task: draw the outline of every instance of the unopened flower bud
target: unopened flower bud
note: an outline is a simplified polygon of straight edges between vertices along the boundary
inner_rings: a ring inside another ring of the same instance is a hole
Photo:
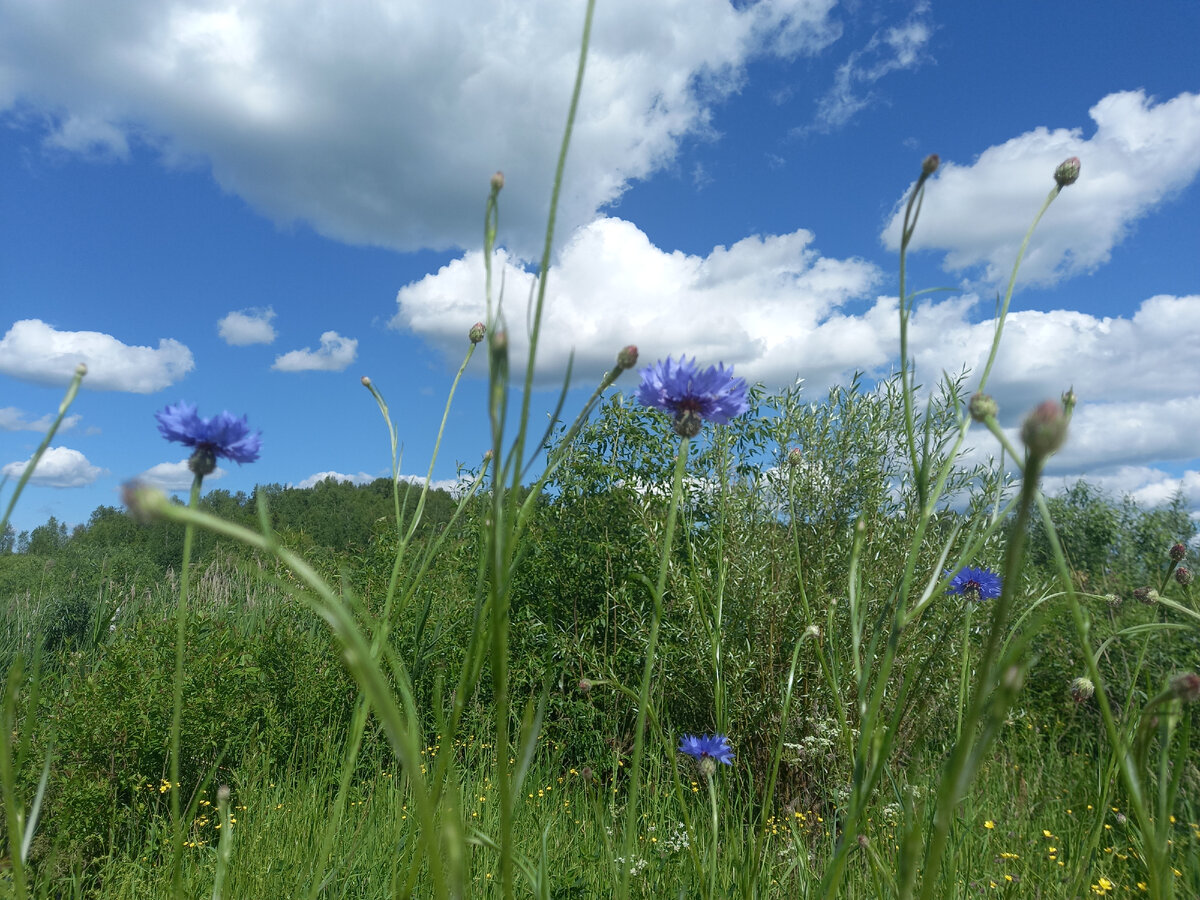
[[[1083,677],[1074,678],[1069,687],[1068,691],[1073,701],[1077,704],[1081,704],[1091,698],[1094,694],[1094,686],[1090,679]]]
[[[787,461],[790,466],[796,467],[802,464],[803,460],[803,454],[801,448],[798,447],[794,447],[789,450]]]
[[[674,431],[681,437],[690,438],[695,437],[700,431],[704,420],[698,411],[682,408],[675,414],[673,425]]]
[[[220,803],[228,803],[231,794],[230,789],[227,785],[221,785],[218,789],[217,794],[219,804]]]
[[[1184,544],[1180,543],[1175,543],[1170,549],[1168,554],[1171,561],[1178,563],[1183,560],[1186,554],[1186,548]]]
[[[805,634],[812,639],[819,640],[821,635],[821,630],[819,626],[814,623],[806,628]]]
[[[216,457],[212,447],[202,445],[196,447],[188,461],[188,468],[196,475],[203,477],[212,473],[216,467]]]
[[[1108,605],[1112,609],[1117,609],[1122,605],[1123,601],[1119,595],[1112,593],[1105,595],[1105,599]]]
[[[1056,169],[1054,173],[1054,179],[1061,188],[1072,184],[1079,178],[1081,164],[1078,157],[1071,157],[1061,163]]]
[[[864,834],[858,834],[856,840],[858,846],[862,849],[866,849],[869,845],[869,838]]]
[[[585,694],[590,692],[593,686],[592,682],[587,678],[583,678],[578,683],[578,689]]]
[[[1059,449],[1065,440],[1067,425],[1062,405],[1057,401],[1049,400],[1040,404],[1026,419],[1022,427],[1021,436],[1032,456],[1047,457]]]
[[[469,330],[469,339],[472,344],[477,344],[481,342],[485,336],[486,330],[484,324],[481,322],[476,322]]]
[[[154,520],[157,516],[158,510],[168,502],[164,492],[136,480],[131,480],[123,484],[121,489],[122,501],[130,513],[135,519],[145,522]]]
[[[496,193],[503,189],[505,182],[503,171],[496,171],[491,177],[490,182],[491,190]]]
[[[363,386],[369,388],[372,383],[371,379],[367,376],[361,376],[361,382]]]
[[[75,371],[76,375],[82,378],[87,375],[88,369],[87,364],[82,362],[77,365]]]
[[[701,775],[707,778],[711,778],[715,774],[717,766],[717,762],[715,758],[706,755],[697,760],[697,767]]]
[[[1157,590],[1147,586],[1143,586],[1134,590],[1133,595],[1138,602],[1147,605],[1153,605],[1159,602],[1160,596]]]
[[[1177,583],[1183,587],[1187,587],[1193,582],[1193,575],[1187,567],[1179,566],[1174,570],[1174,577]]]
[[[590,766],[585,765],[580,771],[580,775],[585,781],[590,782],[594,776],[594,772]]]
[[[1060,396],[1065,410],[1068,415],[1072,412],[1077,403],[1078,398],[1072,386]]]
[[[638,358],[638,346],[630,344],[623,348],[619,352],[617,356],[617,366],[621,371],[633,368],[637,364]]]
[[[493,459],[494,451],[491,449],[489,449],[484,453],[482,458],[484,462],[489,462]]]
[[[929,154],[924,160],[922,164],[922,171],[923,175],[928,176],[932,175],[937,169],[940,163],[940,158],[938,154]]]
[[[998,406],[993,397],[978,391],[969,399],[968,410],[973,420],[982,423],[989,417],[995,417],[998,413]]]
[[[1193,702],[1200,698],[1200,676],[1193,672],[1176,674],[1170,681],[1170,690],[1176,698],[1184,702]]]
[[[1115,817],[1117,824],[1124,826],[1127,822],[1127,818],[1124,813],[1118,812]]]

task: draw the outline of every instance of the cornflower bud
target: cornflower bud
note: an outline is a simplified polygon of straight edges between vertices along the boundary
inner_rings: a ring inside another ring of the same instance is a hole
[[[1074,183],[1079,177],[1081,165],[1080,161],[1078,157],[1071,157],[1061,163],[1056,169],[1054,173],[1054,179],[1060,187],[1068,186]]]
[[[1081,703],[1091,698],[1094,694],[1095,690],[1093,682],[1089,678],[1080,676],[1074,679],[1070,685],[1069,692],[1076,703]]]
[[[1021,436],[1031,455],[1045,458],[1060,448],[1065,440],[1067,424],[1062,405],[1057,401],[1049,400],[1040,404],[1026,419],[1022,427]]]
[[[803,461],[803,454],[801,448],[798,447],[794,447],[789,450],[787,460],[788,464],[793,467],[801,465]]]
[[[368,388],[371,386],[372,382],[368,376],[364,375],[360,379],[363,386]]]
[[[1200,676],[1193,672],[1176,674],[1170,681],[1170,690],[1176,698],[1184,702],[1193,702],[1200,698]]]
[[[1146,605],[1154,605],[1159,601],[1160,597],[1158,591],[1150,587],[1144,586],[1133,590],[1133,597],[1139,602]]]
[[[486,333],[485,325],[481,322],[476,322],[469,330],[468,336],[471,343],[476,344],[480,343],[483,339]]]
[[[1170,549],[1168,554],[1171,561],[1178,563],[1183,560],[1186,554],[1186,548],[1184,544],[1180,543],[1175,543]]]
[[[1179,566],[1174,570],[1174,577],[1178,584],[1183,587],[1187,587],[1193,582],[1193,575],[1187,567]]]
[[[1069,416],[1077,404],[1078,399],[1072,385],[1067,391],[1063,393],[1061,398],[1065,411]]]
[[[1118,609],[1122,604],[1123,600],[1119,595],[1112,593],[1105,595],[1105,599],[1108,605],[1112,609]]]
[[[578,684],[578,689],[585,694],[590,692],[593,686],[592,682],[586,678],[582,678]]]
[[[490,186],[493,192],[497,193],[504,188],[505,178],[502,171],[496,171],[491,177],[490,182]]]
[[[637,364],[638,358],[638,346],[630,344],[623,348],[617,355],[617,366],[621,371],[633,368]]]
[[[924,159],[922,166],[922,171],[923,175],[928,176],[932,175],[938,169],[940,162],[940,158],[938,154],[931,154]]]
[[[987,417],[995,417],[998,413],[998,405],[991,396],[978,391],[969,399],[968,410],[973,420],[980,423],[984,422]]]

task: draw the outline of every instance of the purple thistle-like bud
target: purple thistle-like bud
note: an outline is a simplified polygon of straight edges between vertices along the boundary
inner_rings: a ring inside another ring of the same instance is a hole
[[[797,467],[801,465],[803,461],[803,454],[801,448],[797,447],[794,447],[789,450],[787,460],[788,464],[793,467]]]
[[[469,330],[468,336],[471,343],[476,344],[480,343],[485,336],[486,332],[485,325],[481,322],[476,322]]]
[[[1186,588],[1193,582],[1193,574],[1187,567],[1179,566],[1174,570],[1174,578],[1179,585]]]
[[[1193,672],[1176,674],[1170,681],[1170,690],[1176,698],[1184,702],[1193,702],[1200,698],[1200,676]]]
[[[593,686],[592,682],[586,678],[582,678],[578,683],[578,689],[583,693],[590,693]]]
[[[502,171],[497,171],[491,176],[490,183],[491,190],[496,193],[503,189],[505,182],[505,178]]]
[[[1070,683],[1069,692],[1076,703],[1081,703],[1091,698],[1095,692],[1095,688],[1093,683],[1088,677],[1077,677]]]
[[[981,423],[988,417],[995,417],[998,413],[998,406],[993,397],[978,391],[970,399],[968,405],[968,411],[974,421]]]
[[[636,345],[631,344],[624,347],[617,355],[617,368],[622,371],[633,368],[637,364],[638,358],[638,349]]]
[[[1054,179],[1060,187],[1068,186],[1076,182],[1080,173],[1081,164],[1078,157],[1071,157],[1061,163],[1056,169],[1054,173]]]
[[[1044,458],[1052,454],[1060,448],[1065,440],[1067,428],[1067,423],[1062,405],[1058,401],[1048,400],[1040,404],[1026,419],[1022,427],[1021,436],[1031,455]]]
[[[1121,597],[1114,593],[1105,594],[1105,599],[1110,609],[1117,609],[1122,605],[1123,601]]]
[[[925,176],[931,176],[938,168],[940,163],[940,159],[939,155],[935,153],[930,155],[925,158],[922,164],[922,174]]]
[[[1134,589],[1133,593],[1134,599],[1145,605],[1153,605],[1159,602],[1160,596],[1156,589],[1146,586]]]
[[[361,382],[363,386],[369,388],[372,383],[369,377],[365,375],[361,377]]]
[[[1168,554],[1171,561],[1178,563],[1182,561],[1186,554],[1186,546],[1182,543],[1175,543],[1170,549]]]

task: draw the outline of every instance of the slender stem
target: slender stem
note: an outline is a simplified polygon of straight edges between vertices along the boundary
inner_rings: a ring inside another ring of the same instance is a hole
[[[169,783],[172,824],[172,888],[174,897],[178,899],[183,897],[182,882],[183,825],[180,809],[180,746],[188,596],[191,554],[195,527],[189,520],[185,526],[180,578],[179,597],[176,608],[176,631],[175,668],[170,745]],[[197,510],[203,478],[203,474],[195,473],[189,500],[189,509]]]

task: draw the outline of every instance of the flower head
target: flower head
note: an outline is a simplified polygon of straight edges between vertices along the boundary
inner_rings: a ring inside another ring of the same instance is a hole
[[[721,734],[709,735],[690,735],[684,734],[681,739],[678,751],[693,757],[697,762],[702,774],[709,776],[715,772],[717,762],[732,766],[733,755],[726,736]]]
[[[208,419],[198,417],[196,405],[181,401],[155,414],[160,433],[168,440],[196,448],[189,465],[196,473],[198,464],[203,468],[207,459],[207,470],[198,474],[210,474],[216,457],[222,457],[241,464],[255,461],[261,452],[261,432],[251,432],[245,417],[237,418],[227,411]]]
[[[1081,676],[1072,680],[1069,687],[1069,692],[1076,703],[1081,703],[1091,698],[1095,692],[1095,687],[1093,682],[1089,678]]]
[[[956,573],[951,580],[947,589],[947,593],[960,595],[971,601],[978,603],[999,597],[1002,590],[1002,580],[1000,576],[988,569],[982,568],[965,567]]]
[[[723,425],[748,409],[746,397],[747,387],[743,379],[734,377],[732,369],[719,365],[700,370],[693,359],[681,358],[678,363],[669,357],[641,371],[642,380],[637,392],[637,398],[643,405],[674,413],[674,430],[682,436],[691,437],[697,435],[704,420]]]

